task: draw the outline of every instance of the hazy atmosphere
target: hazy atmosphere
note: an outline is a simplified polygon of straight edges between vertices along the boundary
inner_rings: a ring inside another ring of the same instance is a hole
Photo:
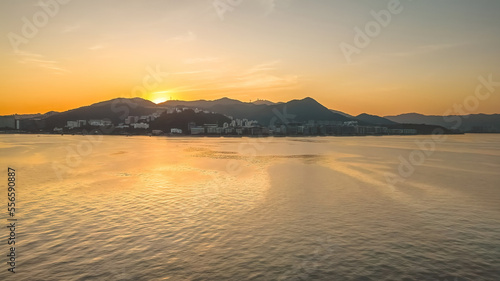
[[[260,140],[256,143],[243,139],[224,139],[162,138],[105,136],[96,140],[93,151],[69,168],[66,149],[87,142],[84,136],[11,136],[0,137],[1,165],[18,166],[21,204],[18,272],[15,280],[74,280],[278,280],[455,281],[498,280],[500,255],[498,171],[500,164],[499,136],[453,136],[438,145],[434,155],[415,169],[406,182],[389,186],[386,173],[396,173],[399,164],[398,155],[406,155],[415,148],[414,141],[428,141],[428,136],[406,137],[301,138]],[[2,268],[0,280],[11,275]]]
[[[208,281],[302,281],[500,281],[500,0],[39,0],[0,0],[0,153],[1,207],[0,280],[31,281],[131,280]]]
[[[440,115],[456,103],[460,103],[475,91],[479,77],[498,73],[500,64],[500,38],[498,34],[500,2],[495,0],[470,1],[458,0],[385,1],[277,0],[234,1],[232,6],[225,1],[200,0],[194,1],[67,0],[27,1],[6,0],[0,2],[0,33],[5,35],[0,42],[1,75],[0,90],[1,95],[0,114],[44,113],[51,110],[62,111],[112,98],[138,96],[152,100],[176,99],[181,100],[215,99],[227,96],[245,101],[263,98],[276,102],[312,96],[329,108],[356,115],[365,112],[380,115],[387,115],[411,112]],[[494,94],[486,103],[481,103],[475,113],[499,113],[500,97]],[[151,69],[161,73],[145,92],[136,88]],[[493,75],[493,80],[500,80],[499,75]]]

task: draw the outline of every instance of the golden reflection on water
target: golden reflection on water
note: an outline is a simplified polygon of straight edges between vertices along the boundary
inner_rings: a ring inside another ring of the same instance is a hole
[[[30,280],[33,275],[45,280],[97,279],[114,280],[195,280],[251,279],[274,280],[301,264],[317,251],[314,241],[328,237],[336,250],[323,258],[314,271],[318,276],[347,276],[352,279],[374,276],[379,280],[390,280],[389,273],[412,280],[423,280],[424,274],[414,269],[420,266],[433,269],[428,274],[441,277],[446,272],[463,272],[473,277],[492,268],[488,261],[500,258],[493,249],[499,246],[495,236],[500,228],[499,155],[499,136],[469,137],[457,136],[437,147],[435,153],[403,183],[391,186],[386,183],[385,173],[397,171],[399,154],[405,156],[416,148],[414,141],[427,137],[339,138],[278,138],[258,139],[122,137],[107,136],[92,146],[90,152],[70,161],[69,151],[74,151],[88,140],[82,136],[26,136],[0,135],[1,165],[18,169],[19,218],[23,225],[19,250],[25,257],[19,261],[19,280]],[[55,163],[66,167],[60,180],[53,168]],[[452,256],[468,256],[458,261]],[[465,147],[466,154],[457,155]],[[0,204],[7,204],[2,196]],[[433,267],[439,261],[442,267]],[[0,270],[0,279],[6,274]]]

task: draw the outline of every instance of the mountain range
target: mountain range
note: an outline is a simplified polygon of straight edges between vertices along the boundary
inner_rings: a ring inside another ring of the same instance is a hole
[[[385,119],[395,122],[400,123],[424,124],[440,126],[451,129],[457,129],[463,132],[493,132],[497,133],[500,132],[500,114],[473,114],[460,116],[456,115],[444,116],[431,116],[414,113],[408,113],[395,116],[385,116]]]
[[[260,124],[267,126],[271,121],[292,122],[302,122],[311,120],[334,121],[349,121],[353,119],[331,111],[310,97],[309,97],[301,100],[294,100],[284,103],[276,103],[259,101],[252,103],[248,103],[226,98],[213,101],[168,101],[157,106],[174,107],[194,107],[208,110],[230,116],[239,119],[257,120]]]
[[[271,122],[286,123],[314,121],[334,121],[338,122],[353,121],[358,121],[360,125],[374,125],[398,128],[397,124],[421,124],[444,127],[450,129],[457,129],[463,132],[500,132],[500,114],[473,114],[465,116],[429,116],[413,113],[382,117],[365,113],[355,116],[350,115],[340,111],[327,108],[312,98],[308,97],[303,99],[277,103],[264,100],[259,100],[252,102],[243,102],[235,99],[225,98],[214,100],[202,100],[192,101],[170,100],[159,104],[140,98],[119,98],[101,102],[62,112],[49,112],[45,114],[17,115],[17,119],[37,119],[42,121],[44,127],[64,127],[68,120],[108,119],[117,124],[124,122],[124,118],[128,116],[144,116],[169,108],[187,108],[203,110],[219,114],[214,120],[225,120],[226,116],[231,116],[237,119],[255,120],[263,126],[268,126]],[[178,118],[186,119],[190,115],[177,115]],[[190,116],[201,122],[198,117]],[[169,122],[178,122],[169,119]]]

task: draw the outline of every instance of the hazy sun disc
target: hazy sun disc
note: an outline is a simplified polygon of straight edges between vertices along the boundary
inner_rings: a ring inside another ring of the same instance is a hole
[[[159,97],[152,100],[155,104],[157,104],[162,103],[167,101],[169,99],[165,97]]]

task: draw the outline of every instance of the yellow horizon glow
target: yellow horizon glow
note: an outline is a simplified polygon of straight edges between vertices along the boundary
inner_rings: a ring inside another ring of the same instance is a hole
[[[167,101],[170,100],[170,96],[165,95],[171,91],[159,91],[151,94],[149,100],[156,104],[159,104]]]
[[[168,98],[157,98],[151,101],[154,102],[152,103],[159,104],[165,102],[169,100]]]
[[[24,16],[32,22],[33,16],[45,13],[47,8],[18,1],[0,1],[0,11],[7,11],[0,19],[0,33],[7,35],[0,43],[0,78],[0,115],[44,113],[51,111],[61,112],[121,97],[138,97],[157,103],[173,100],[214,100],[225,97],[242,101],[261,99],[280,102],[311,97],[326,107],[353,115],[365,113],[383,116],[415,112],[428,115],[440,115],[472,99],[481,82],[487,79],[491,83],[480,90],[491,89],[500,79],[497,69],[500,64],[498,30],[500,19],[494,12],[500,10],[500,1],[487,1],[480,6],[471,1],[430,3],[413,1],[412,13],[397,19],[398,23],[380,27],[382,36],[369,36],[369,45],[357,47],[360,36],[354,27],[364,32],[367,24],[375,22],[369,10],[377,12],[388,7],[380,3],[360,4],[355,1],[323,1],[319,3],[279,0],[273,2],[291,2],[265,6],[262,1],[245,1],[238,10],[227,14],[227,21],[223,22],[207,1],[132,1],[126,5],[117,0],[104,1],[82,1],[68,6],[46,26],[37,27],[38,33],[25,35],[29,26],[20,19]],[[500,95],[492,94],[469,113],[500,114]],[[350,57],[339,47],[343,42],[357,49]],[[99,11],[99,17],[94,17],[94,11]]]

